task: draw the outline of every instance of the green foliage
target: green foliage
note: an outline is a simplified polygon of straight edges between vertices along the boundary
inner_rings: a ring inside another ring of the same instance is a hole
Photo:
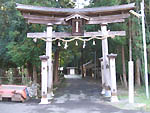
[[[31,62],[38,65],[40,63],[39,56],[45,54],[45,42],[40,40],[35,44],[31,39],[27,39],[26,34],[29,32],[42,32],[46,30],[46,26],[42,25],[32,24],[26,24],[24,19],[20,12],[15,8],[17,3],[32,5],[44,6],[61,8],[64,7],[72,7],[75,5],[69,0],[58,0],[56,3],[56,0],[4,0],[0,0],[0,37],[0,68],[5,68],[21,66],[26,66],[26,62]],[[98,58],[102,57],[102,46],[100,40],[95,40],[97,45],[93,46],[92,41],[86,42],[86,48],[83,49],[83,42],[78,41],[79,46],[75,46],[75,41],[70,43],[67,50],[63,49],[63,47],[59,48],[55,42],[53,44],[53,53],[57,48],[61,50],[60,54],[61,64],[63,66],[77,66],[81,65],[81,53],[83,53],[83,63],[87,62],[94,58],[94,54],[95,50]],[[113,39],[109,39],[109,53],[114,53],[118,54],[116,62],[117,62],[117,73],[122,74],[121,51],[122,44],[125,49],[126,66],[128,61],[128,51],[129,47],[128,43],[129,41],[128,20],[124,23],[112,24],[108,25],[108,29],[111,31],[119,30],[123,30],[127,31],[126,37],[116,37]],[[135,60],[138,58],[143,59],[142,33],[141,32],[141,20],[131,15],[132,23],[132,32],[133,34],[132,41],[133,59]],[[92,7],[109,6],[118,5],[127,3],[136,2],[137,6],[136,10],[140,13],[140,4],[141,0],[92,0],[90,5],[87,7]],[[145,8],[146,15],[147,41],[148,59],[149,63],[150,51],[150,37],[149,39],[150,34],[149,30],[150,20],[150,4],[149,0],[145,0],[146,4],[145,3],[146,10]],[[86,31],[96,31],[101,30],[100,25],[86,25],[85,28]],[[58,32],[62,31],[66,31],[70,32],[70,27],[63,26],[54,26],[54,30]]]
[[[108,6],[119,5],[121,2],[121,0],[110,0],[112,1],[106,0],[93,0],[91,3],[90,7],[95,7],[104,6]]]
[[[11,61],[17,64],[17,66],[21,66],[26,64],[28,62],[32,62],[34,64],[35,62],[35,64],[39,62],[40,60],[39,61],[39,56],[42,54],[44,54],[42,50],[41,52],[41,49],[44,50],[44,45],[42,48],[43,42],[39,41],[41,42],[34,43],[32,40],[28,39],[23,42],[21,43],[12,42],[7,46],[8,50],[8,55],[11,56]]]
[[[108,29],[110,29],[110,31],[115,30],[125,30],[126,32],[126,37],[116,37],[113,39],[109,39],[109,53],[114,53],[118,54],[116,62],[117,66],[117,73],[122,73],[122,67],[121,49],[120,49],[122,45],[123,45],[125,49],[125,53],[126,65],[128,61],[128,59],[129,43],[129,32],[130,32],[132,33],[132,53],[134,62],[137,58],[139,58],[143,61],[143,49],[142,34],[141,19],[138,19],[138,18],[131,15],[130,19],[132,20],[132,26],[130,26],[130,31],[129,30],[128,27],[128,21],[122,24],[118,23],[108,25]],[[140,13],[140,4],[141,0],[113,0],[109,1],[103,0],[92,0],[92,1],[89,7],[109,6],[124,4],[129,3],[131,3],[135,2],[137,7],[136,8],[136,12]],[[146,23],[146,28],[147,42],[148,58],[148,62],[149,64],[150,51],[149,53],[150,49],[149,43],[150,41],[149,35],[150,36],[149,30],[150,20],[149,22],[150,14],[150,7],[149,9],[150,4],[149,0],[145,0],[145,5]],[[89,30],[93,29],[93,26],[89,26],[88,28],[87,26],[85,27]],[[99,29],[101,28],[96,28]],[[145,63],[141,63],[143,64]]]
[[[1,63],[0,68],[9,67],[26,66],[26,63],[29,62],[33,64],[38,64],[39,62],[39,56],[45,54],[45,42],[43,41],[38,40],[37,44],[36,42],[35,44],[31,39],[27,39],[26,34],[29,32],[43,32],[45,29],[46,31],[46,26],[42,25],[32,24],[29,25],[25,23],[24,19],[20,12],[14,7],[16,7],[16,3],[19,3],[31,5],[45,6],[52,7],[73,7],[72,1],[71,3],[70,0],[63,0],[56,2],[56,0],[22,0],[24,1],[18,0],[1,0],[0,3],[0,25],[1,23],[0,30],[0,65]],[[62,28],[65,29],[67,29],[60,26],[57,27],[53,29],[56,29],[61,30]]]

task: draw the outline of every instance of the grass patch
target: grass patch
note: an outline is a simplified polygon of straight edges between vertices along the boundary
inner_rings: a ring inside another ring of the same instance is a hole
[[[135,102],[137,103],[141,103],[146,104],[146,111],[150,111],[150,99],[147,99],[145,89],[146,88],[142,86],[141,88],[135,88]]]
[[[150,111],[150,99],[147,99],[145,89],[145,87],[141,86],[143,87],[138,88],[140,87],[135,87],[134,96],[134,100],[135,104],[132,106],[129,106],[132,108],[133,107],[133,109],[138,109],[148,111]],[[120,108],[124,108],[127,109],[125,108],[126,106],[128,110],[129,103],[128,102],[128,89],[126,89],[121,86],[119,86],[118,89],[118,97],[120,101],[120,104],[118,104],[119,109]]]

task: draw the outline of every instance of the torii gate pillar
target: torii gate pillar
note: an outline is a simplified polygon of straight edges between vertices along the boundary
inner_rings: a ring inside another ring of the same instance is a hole
[[[105,82],[106,80],[104,75],[104,71],[103,58],[98,59],[100,60],[101,68],[101,72],[102,84],[102,89],[101,94],[104,95],[105,93]]]
[[[47,34],[46,49],[46,56],[48,56],[49,57],[48,62],[48,68],[47,77],[48,75],[47,80],[48,92],[47,97],[48,99],[52,99],[53,95],[54,97],[53,90],[53,71],[52,56],[52,25],[50,22],[47,26]]]
[[[38,104],[49,104],[47,96],[47,61],[49,57],[47,56],[40,56],[41,62],[42,60],[41,67],[41,97],[42,95],[41,102]]]
[[[108,33],[107,28],[107,24],[101,24],[101,29],[103,37],[104,36],[106,36],[106,38],[102,40],[102,47],[103,61],[103,69],[104,75],[106,79],[105,88],[105,96],[107,97],[111,97],[111,80],[109,70],[109,61],[107,56],[108,54],[108,44],[107,37]]]

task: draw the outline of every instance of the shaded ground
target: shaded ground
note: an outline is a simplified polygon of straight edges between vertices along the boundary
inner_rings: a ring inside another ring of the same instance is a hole
[[[24,103],[4,102],[0,102],[0,113],[145,113],[141,111],[126,110],[122,110],[114,107],[110,105],[104,103],[102,96],[100,96],[100,88],[99,84],[93,81],[86,78],[87,79],[71,79],[65,80],[65,84],[64,84],[56,91],[54,100],[53,100],[51,104],[47,105],[40,105],[38,104],[39,100],[31,100]]]

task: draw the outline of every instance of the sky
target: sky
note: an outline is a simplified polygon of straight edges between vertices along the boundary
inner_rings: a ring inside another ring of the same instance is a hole
[[[85,8],[83,7],[89,5],[89,1],[91,0],[76,0],[76,7],[74,8]]]

